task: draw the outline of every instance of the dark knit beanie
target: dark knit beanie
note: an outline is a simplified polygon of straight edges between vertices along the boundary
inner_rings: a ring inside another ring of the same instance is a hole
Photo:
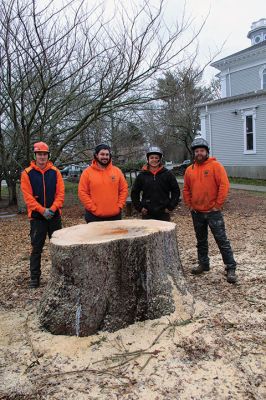
[[[102,143],[100,144],[99,144],[95,147],[94,154],[94,155],[99,153],[100,151],[104,149],[105,150],[109,150],[107,151],[111,152],[111,149],[109,145]]]

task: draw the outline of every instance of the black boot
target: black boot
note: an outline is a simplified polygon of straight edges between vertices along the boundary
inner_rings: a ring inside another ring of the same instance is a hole
[[[227,282],[233,284],[235,284],[237,280],[236,273],[235,275],[235,271],[234,269],[231,269],[227,270]]]
[[[210,267],[209,266],[205,266],[200,264],[199,265],[193,268],[192,267],[191,273],[195,275],[202,274],[204,272],[206,272],[210,270]]]
[[[38,288],[40,285],[40,279],[38,278],[31,278],[29,285],[29,288]]]

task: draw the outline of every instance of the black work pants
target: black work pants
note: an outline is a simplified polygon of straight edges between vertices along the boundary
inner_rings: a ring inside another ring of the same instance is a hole
[[[168,213],[161,212],[163,213],[153,214],[154,215],[147,213],[149,214],[143,215],[142,214],[142,219],[147,219],[145,220],[150,219],[161,220],[163,221],[170,222],[170,214]]]
[[[41,274],[41,255],[45,242],[48,233],[48,237],[51,238],[53,232],[62,228],[61,217],[55,217],[50,220],[46,220],[34,219],[30,221],[30,234],[31,240],[32,250],[30,258],[30,269],[31,279],[38,279]]]
[[[202,212],[198,212],[192,211],[192,215],[193,223],[197,241],[198,260],[200,265],[204,266],[209,267],[208,246],[208,225],[212,233],[218,246],[227,270],[236,268],[236,263],[234,259],[233,252],[229,241],[226,236],[224,220],[221,211],[215,211],[206,213]]]
[[[121,212],[118,214],[114,216],[108,217],[99,217],[93,214],[87,210],[85,210],[85,220],[87,223],[94,222],[108,221],[121,220],[122,216],[122,214]]]

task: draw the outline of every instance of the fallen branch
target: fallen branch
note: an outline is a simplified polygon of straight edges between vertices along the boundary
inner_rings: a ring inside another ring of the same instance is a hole
[[[40,365],[39,359],[35,351],[31,338],[29,331],[28,323],[29,315],[30,314],[28,314],[24,324],[25,328],[25,330],[27,341],[31,349],[31,351],[34,357],[34,359],[27,368],[26,368],[24,373],[27,373],[29,369],[36,365]]]

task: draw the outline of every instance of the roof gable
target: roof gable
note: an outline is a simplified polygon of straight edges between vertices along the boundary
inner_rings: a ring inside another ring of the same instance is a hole
[[[216,61],[211,64],[211,66],[221,71],[233,65],[245,63],[249,61],[254,61],[254,58],[259,59],[263,59],[261,60],[265,62],[266,58],[266,41],[264,41],[260,43],[249,47],[245,49],[224,58]]]

